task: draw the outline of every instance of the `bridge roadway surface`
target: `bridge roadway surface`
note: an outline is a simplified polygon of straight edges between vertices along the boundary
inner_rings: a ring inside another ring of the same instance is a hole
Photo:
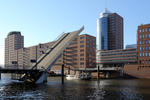
[[[42,72],[42,70],[36,69],[32,69],[18,68],[0,68],[0,73],[14,73],[18,74],[31,73],[37,73]],[[110,67],[112,68],[109,67],[107,68],[101,68],[100,67],[99,72],[109,72],[120,71],[121,69],[122,68],[114,67]],[[75,68],[74,71],[78,71],[89,72],[97,72],[98,70],[98,68]]]

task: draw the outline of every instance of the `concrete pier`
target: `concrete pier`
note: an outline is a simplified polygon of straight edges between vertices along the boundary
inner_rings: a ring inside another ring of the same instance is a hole
[[[63,81],[61,81],[63,85],[64,83],[64,64],[62,65],[61,76],[61,80]]]
[[[120,71],[120,77],[123,77],[124,72],[123,67]]]
[[[0,74],[0,80],[1,78],[1,72]]]
[[[99,66],[98,65],[97,72],[97,80],[99,80],[100,76]]]

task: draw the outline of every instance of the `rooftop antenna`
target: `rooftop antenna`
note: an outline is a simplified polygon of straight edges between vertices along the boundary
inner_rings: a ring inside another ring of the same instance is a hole
[[[107,0],[105,0],[105,13],[107,10]]]

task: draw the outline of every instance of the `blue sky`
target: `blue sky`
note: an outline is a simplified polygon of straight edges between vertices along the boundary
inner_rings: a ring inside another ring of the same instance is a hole
[[[0,3],[0,64],[4,64],[4,39],[10,31],[21,31],[22,35],[24,35],[25,41],[25,47],[47,42],[51,41],[53,40],[63,32],[68,32],[73,31],[80,28],[80,27],[84,25],[86,29],[81,33],[84,34],[89,34],[95,36],[96,36],[96,19],[99,18],[99,14],[104,10],[105,6],[104,0],[1,0]],[[116,12],[124,18],[124,44],[132,44],[136,43],[136,36],[137,26],[141,24],[146,24],[150,23],[150,15],[149,10],[150,8],[149,3],[150,5],[150,0],[108,0],[107,2],[107,6],[108,10],[112,12]]]

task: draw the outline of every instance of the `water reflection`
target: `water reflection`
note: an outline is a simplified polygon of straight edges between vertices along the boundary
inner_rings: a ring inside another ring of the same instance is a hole
[[[150,88],[149,83],[150,85],[150,80],[105,80],[95,81],[97,80],[89,81],[81,81],[77,80],[69,81],[65,80],[65,84],[63,85],[61,85],[61,83],[60,78],[50,78],[48,79],[48,83],[44,84],[37,85],[35,84],[27,84],[20,82],[16,81],[12,81],[9,79],[5,78],[0,81],[0,100],[149,100],[150,94]]]

